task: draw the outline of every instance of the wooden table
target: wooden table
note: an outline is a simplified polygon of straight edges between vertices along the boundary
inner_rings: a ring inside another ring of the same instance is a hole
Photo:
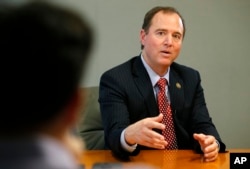
[[[191,150],[177,150],[173,151],[161,150],[145,150],[141,151],[139,155],[135,156],[131,156],[129,162],[124,162],[120,161],[112,156],[111,151],[107,150],[92,150],[84,151],[80,160],[80,163],[84,165],[85,169],[111,169],[115,168],[124,169],[173,169],[181,168],[190,169],[229,169],[230,163],[229,152],[250,152],[250,149],[231,149],[224,153],[220,153],[218,159],[213,162],[204,162],[202,154],[198,154]],[[102,167],[94,167],[97,163],[102,164]]]

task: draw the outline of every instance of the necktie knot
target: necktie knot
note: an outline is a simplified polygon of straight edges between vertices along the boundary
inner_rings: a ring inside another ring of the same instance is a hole
[[[164,78],[160,78],[157,83],[158,86],[160,90],[165,90],[165,87],[167,83],[167,80]]]

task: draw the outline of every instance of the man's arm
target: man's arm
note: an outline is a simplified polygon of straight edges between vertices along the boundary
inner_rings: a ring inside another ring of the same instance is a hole
[[[102,118],[105,136],[105,143],[107,147],[111,149],[115,156],[123,160],[125,160],[131,155],[139,153],[137,151],[129,152],[124,149],[121,144],[120,140],[122,131],[128,126],[130,125],[129,115],[125,101],[125,91],[123,91],[123,87],[122,87],[120,82],[118,82],[117,78],[115,78],[113,74],[111,75],[108,73],[104,73],[101,78],[100,82],[99,91],[99,100]]]

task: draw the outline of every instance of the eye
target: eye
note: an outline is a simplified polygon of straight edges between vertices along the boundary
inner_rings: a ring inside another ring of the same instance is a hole
[[[155,33],[159,36],[164,36],[166,33],[163,31],[158,31]]]
[[[181,35],[179,34],[173,34],[173,38],[177,40],[180,40],[181,39]]]

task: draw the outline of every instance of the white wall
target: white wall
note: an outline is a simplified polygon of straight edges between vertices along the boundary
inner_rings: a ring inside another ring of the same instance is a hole
[[[249,77],[250,56],[249,52],[250,46],[250,1],[248,0],[156,0],[52,0],[73,8],[82,14],[88,17],[95,30],[96,36],[96,41],[87,72],[87,76],[81,86],[95,86],[99,84],[99,79],[102,73],[108,69],[123,62],[140,53],[139,33],[142,23],[144,15],[149,9],[157,5],[168,5],[176,7],[183,16],[186,22],[187,31],[181,54],[176,61],[199,70],[200,71],[208,108],[215,124],[221,136],[228,148],[250,148],[250,136],[249,132],[250,122],[250,75]]]

